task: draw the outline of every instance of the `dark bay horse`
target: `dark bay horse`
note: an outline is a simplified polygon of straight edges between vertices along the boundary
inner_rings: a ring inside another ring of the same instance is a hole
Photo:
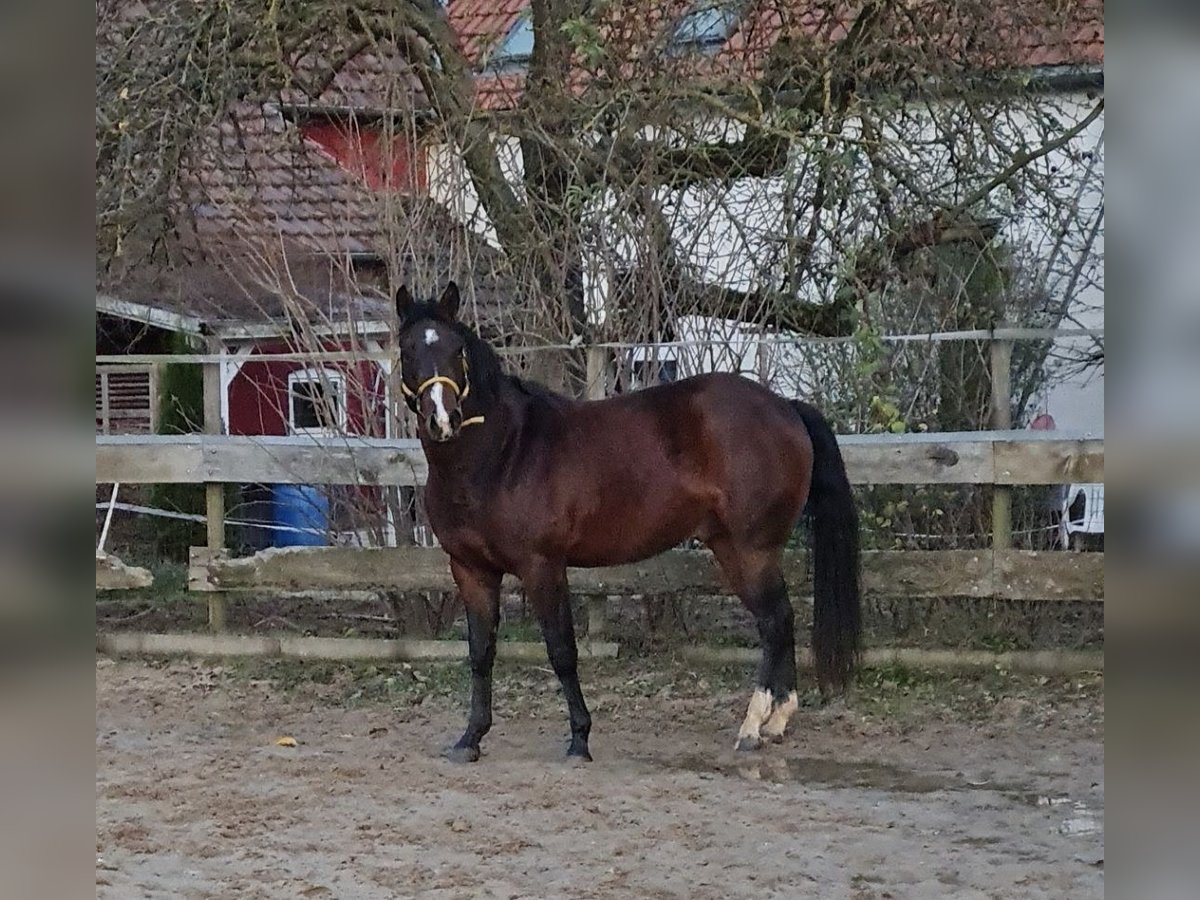
[[[838,443],[823,416],[808,404],[784,400],[758,384],[734,374],[707,374],[601,401],[578,402],[502,372],[497,354],[457,318],[459,290],[452,281],[436,303],[416,302],[405,287],[397,293],[403,392],[416,417],[429,468],[424,500],[431,525],[447,554],[466,609],[472,685],[470,715],[464,735],[446,754],[456,761],[475,761],[492,721],[492,676],[502,575],[519,576],[540,624],[550,660],[567,700],[571,734],[568,755],[588,759],[591,719],[581,691],[567,577],[567,567],[597,567],[640,561],[696,537],[710,547],[730,586],[756,618],[763,650],[756,685],[737,742],[738,749],[756,749],[764,738],[779,740],[797,705],[793,611],[781,571],[781,553],[808,502],[813,518],[815,608],[812,640],[817,678],[822,690],[845,687],[859,654],[860,624],[857,516]]]

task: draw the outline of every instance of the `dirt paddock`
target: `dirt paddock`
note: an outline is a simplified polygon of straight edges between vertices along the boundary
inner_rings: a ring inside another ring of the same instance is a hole
[[[749,755],[730,750],[752,679],[747,669],[698,670],[677,661],[637,659],[585,664],[584,685],[594,715],[593,765],[572,767],[561,760],[567,722],[552,674],[538,666],[501,665],[496,686],[497,721],[480,764],[456,767],[437,755],[464,723],[464,668],[97,659],[97,893],[99,897],[725,898],[1098,897],[1103,895],[1103,688],[1100,676],[1042,679],[992,672],[970,677],[892,672],[866,673],[849,703],[822,708],[809,697],[783,743]],[[295,737],[297,747],[276,745],[281,736]]]

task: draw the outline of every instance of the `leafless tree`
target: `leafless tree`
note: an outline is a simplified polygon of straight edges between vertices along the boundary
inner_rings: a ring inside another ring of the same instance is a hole
[[[478,303],[493,337],[523,351],[512,360],[580,391],[585,374],[580,353],[536,349],[598,343],[652,348],[612,355],[609,391],[657,378],[664,364],[748,370],[783,390],[816,393],[852,429],[979,427],[987,421],[988,374],[981,343],[889,344],[887,334],[1025,325],[1096,324],[1103,288],[1103,98],[1094,72],[1102,55],[1102,8],[1098,0],[864,0],[746,0],[713,46],[675,28],[693,5],[678,0],[531,0],[532,54],[521,70],[506,68],[495,52],[504,34],[475,34],[463,41],[435,0],[281,0],[260,5],[207,0],[98,0],[96,133],[98,262],[103,279],[207,252],[250,295],[270,294],[305,346],[319,347],[314,322],[355,317],[358,307],[321,305],[314,282],[297,276],[296,236],[263,219],[247,124],[274,129],[274,140],[303,143],[286,110],[328,111],[347,74],[366,57],[381,61],[371,104],[338,108],[341,119],[436,146],[427,199],[381,189],[372,200],[385,237],[385,277],[366,278],[347,252],[326,254],[324,283],[385,303],[397,281],[414,278],[429,287],[455,270],[470,272],[481,298],[487,281],[504,287],[507,303]],[[1021,414],[1051,372],[1103,367],[1103,338],[1024,345],[1015,356],[1014,405]],[[479,241],[441,230],[446,206]],[[454,251],[442,257],[417,244],[422,233]],[[851,338],[848,343],[806,343],[812,338]]]

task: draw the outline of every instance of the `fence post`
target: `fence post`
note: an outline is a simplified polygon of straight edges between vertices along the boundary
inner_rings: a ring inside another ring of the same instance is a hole
[[[588,346],[586,360],[587,377],[586,396],[588,400],[603,400],[607,394],[608,352],[604,347]],[[587,607],[587,632],[588,640],[594,642],[603,639],[607,631],[607,596],[591,594],[586,597]]]
[[[207,542],[210,558],[214,558],[225,548],[225,509],[224,484],[219,482],[205,482]],[[221,405],[221,364],[214,362],[203,363],[204,433],[209,434],[222,434]],[[227,600],[224,592],[208,593],[208,617],[210,630],[220,632],[225,630],[227,617]]]
[[[1011,406],[1011,364],[1013,348],[1013,340],[992,338],[989,346],[991,385],[991,427],[998,431],[1012,429]],[[993,491],[992,528],[993,532],[992,543],[993,550],[1010,549],[1012,541],[1012,492],[1009,486],[994,485]],[[1007,327],[1007,323],[1002,321],[996,327],[1001,328]]]
[[[588,400],[604,399],[607,392],[607,371],[608,353],[604,347],[589,346],[586,355],[586,396]]]

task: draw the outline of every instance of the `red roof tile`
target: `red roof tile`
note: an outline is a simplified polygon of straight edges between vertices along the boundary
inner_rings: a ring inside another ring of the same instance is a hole
[[[940,0],[910,0],[882,25],[894,40],[893,66],[902,71],[919,57],[923,62],[943,62],[949,70],[1103,64],[1104,53],[1103,0],[969,0],[948,4]],[[714,56],[665,57],[660,50],[669,28],[689,10],[693,0],[626,0],[613,5],[601,29],[607,44],[621,46],[623,78],[655,79],[668,75],[726,83],[758,78],[784,37],[835,45],[846,37],[865,4],[833,0],[748,0],[736,31]],[[476,66],[528,5],[527,0],[449,0],[449,22],[459,35],[464,53]],[[513,108],[519,100],[525,77],[518,72],[495,76],[484,72],[477,77],[477,99],[484,109]],[[572,80],[581,86],[589,77],[581,70]]]
[[[448,7],[448,21],[459,38],[460,49],[471,63],[479,64],[488,50],[508,32],[519,16],[529,5],[529,0],[450,0]]]

